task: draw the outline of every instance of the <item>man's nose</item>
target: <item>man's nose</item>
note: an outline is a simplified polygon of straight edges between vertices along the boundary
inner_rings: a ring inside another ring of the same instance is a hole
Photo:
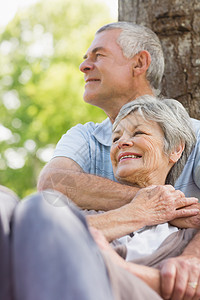
[[[121,139],[120,141],[119,139],[118,147],[119,149],[127,147],[130,147],[134,145],[133,141],[129,139]]]
[[[94,67],[93,63],[86,59],[86,60],[81,63],[79,67],[80,71],[84,73],[87,73],[87,71],[92,70]]]

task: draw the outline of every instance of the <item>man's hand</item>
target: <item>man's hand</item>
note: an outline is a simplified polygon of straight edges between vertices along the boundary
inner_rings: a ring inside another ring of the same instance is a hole
[[[200,300],[200,259],[191,255],[183,255],[178,257],[168,259],[162,262],[160,266],[161,282],[161,294],[164,299],[177,300]]]

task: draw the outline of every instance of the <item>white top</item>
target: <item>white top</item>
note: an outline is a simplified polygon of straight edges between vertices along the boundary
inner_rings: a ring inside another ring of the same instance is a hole
[[[140,258],[151,254],[156,250],[158,249],[158,248],[167,237],[174,232],[178,231],[178,228],[167,223],[157,225],[153,226],[147,226],[135,232],[133,238],[128,235],[118,239],[119,242],[127,246],[127,254],[126,259],[127,261],[131,261],[134,259]]]

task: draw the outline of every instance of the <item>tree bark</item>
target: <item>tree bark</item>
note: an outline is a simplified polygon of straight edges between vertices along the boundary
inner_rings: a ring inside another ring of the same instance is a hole
[[[165,72],[162,85],[162,94],[165,96],[177,99],[183,104],[188,111],[191,117],[200,119],[200,0],[127,0],[119,0],[119,21],[128,21],[147,26],[153,30],[158,36],[160,38],[164,53],[165,59]]]

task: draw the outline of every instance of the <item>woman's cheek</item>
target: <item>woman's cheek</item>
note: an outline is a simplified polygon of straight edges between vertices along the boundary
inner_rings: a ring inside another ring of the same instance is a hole
[[[116,165],[117,161],[117,145],[112,145],[114,146],[111,146],[110,156],[112,164],[115,165]]]
[[[159,149],[161,145],[159,144],[161,143],[155,143],[155,141],[153,142],[150,140],[145,139],[142,144],[141,145],[141,149],[143,144],[144,157],[146,161],[150,165],[156,165],[160,160],[160,154],[159,156],[160,151]]]

